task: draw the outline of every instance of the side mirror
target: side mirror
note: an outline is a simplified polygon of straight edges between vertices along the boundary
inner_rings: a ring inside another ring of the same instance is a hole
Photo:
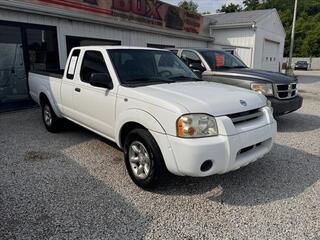
[[[90,77],[90,83],[91,85],[96,87],[105,88],[110,90],[113,89],[113,83],[109,75],[110,74],[104,73],[92,73]]]
[[[192,70],[196,71],[200,71],[202,72],[206,70],[202,65],[201,62],[193,62],[189,64],[189,66]]]

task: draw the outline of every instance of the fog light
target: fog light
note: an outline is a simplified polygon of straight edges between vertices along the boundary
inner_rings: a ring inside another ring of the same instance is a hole
[[[213,164],[212,160],[207,160],[204,162],[203,163],[200,168],[201,171],[204,172],[205,172],[211,169],[213,165]]]

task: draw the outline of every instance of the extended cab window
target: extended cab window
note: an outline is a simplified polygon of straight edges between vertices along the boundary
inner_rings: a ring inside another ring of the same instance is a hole
[[[98,51],[86,51],[84,55],[80,73],[81,81],[86,82],[90,82],[90,78],[93,73],[105,73],[109,75],[108,70],[103,57],[102,53]]]
[[[76,68],[77,65],[80,52],[81,51],[77,49],[73,51],[70,59],[68,68],[67,73],[67,78],[71,80],[73,80]]]

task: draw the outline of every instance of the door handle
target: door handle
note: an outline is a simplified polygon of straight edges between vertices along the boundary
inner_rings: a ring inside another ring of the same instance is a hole
[[[81,92],[81,89],[79,88],[75,88],[76,93],[77,92]]]

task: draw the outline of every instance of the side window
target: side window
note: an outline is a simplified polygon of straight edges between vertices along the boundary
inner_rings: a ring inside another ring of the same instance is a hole
[[[192,63],[201,63],[201,60],[198,55],[193,52],[184,50],[181,55],[182,60],[188,65]]]
[[[173,52],[176,56],[178,54],[178,50],[177,50],[174,49],[169,51]]]
[[[71,80],[73,80],[76,68],[78,61],[78,60],[80,53],[80,49],[79,51],[78,49],[73,51],[71,57],[67,71],[67,78]]]
[[[105,73],[109,75],[109,73],[103,57],[102,53],[98,51],[86,51],[84,55],[80,73],[81,81],[86,82],[90,82],[90,78],[93,73]]]

